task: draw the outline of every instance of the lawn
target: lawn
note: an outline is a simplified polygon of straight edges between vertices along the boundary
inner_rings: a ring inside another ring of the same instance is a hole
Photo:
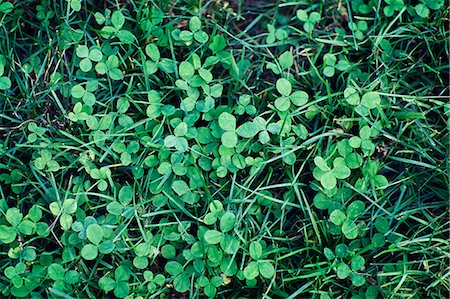
[[[46,0],[36,1],[0,0],[0,298],[315,298],[319,299],[448,298],[450,290],[449,189],[449,48],[449,6],[442,0],[259,0],[127,0]]]

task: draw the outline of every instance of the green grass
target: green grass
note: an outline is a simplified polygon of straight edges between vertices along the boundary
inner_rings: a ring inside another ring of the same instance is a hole
[[[0,1],[0,297],[55,298],[356,298],[443,298],[449,295],[449,130],[448,9],[443,1],[418,0],[298,1],[57,1]]]

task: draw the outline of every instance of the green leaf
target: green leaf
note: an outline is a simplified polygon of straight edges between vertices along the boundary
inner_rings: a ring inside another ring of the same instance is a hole
[[[175,136],[180,137],[184,136],[186,135],[188,131],[188,127],[186,123],[184,122],[180,122],[174,130],[174,132]]]
[[[135,256],[133,260],[133,265],[138,269],[144,269],[148,267],[149,263],[147,257],[143,256]]]
[[[345,179],[349,177],[351,173],[351,170],[345,165],[345,161],[344,158],[337,158],[335,161],[338,159],[342,159],[342,163],[334,166],[332,170],[333,175],[338,179]]]
[[[299,20],[303,22],[309,21],[308,20],[308,15],[306,11],[301,9],[299,9],[298,11],[297,9],[296,15]]]
[[[294,59],[293,54],[289,51],[287,51],[280,55],[279,59],[279,63],[282,70],[288,69],[288,68],[292,67],[293,63],[294,63]]]
[[[123,26],[125,22],[125,18],[122,12],[120,11],[116,11],[112,14],[111,19],[111,21],[112,25],[117,29],[115,30],[120,30]]]
[[[90,52],[89,53],[89,59],[93,61],[98,62],[102,60],[103,56],[102,51],[96,48],[91,48]]]
[[[270,262],[263,261],[259,262],[258,263],[258,268],[260,275],[268,279],[270,279],[274,276],[275,272],[275,268],[274,267]]]
[[[120,203],[122,203],[123,205],[127,205],[132,201],[133,195],[133,189],[129,186],[124,186],[120,189],[119,194],[119,198],[118,196]]]
[[[96,245],[99,245],[102,240],[104,235],[103,230],[101,226],[97,224],[92,224],[88,226],[86,230],[86,235],[89,241]]]
[[[324,247],[324,253],[325,257],[329,260],[331,260],[335,259],[335,255],[332,250],[326,247],[325,249]]]
[[[165,266],[165,271],[170,274],[170,275],[175,276],[183,272],[183,267],[179,262],[173,261],[169,261]]]
[[[369,139],[371,136],[371,130],[369,126],[365,126],[361,128],[359,134],[360,134],[360,138],[363,140]]]
[[[361,138],[356,136],[354,136],[349,139],[349,143],[352,148],[359,148],[361,145]]]
[[[114,289],[116,282],[112,278],[104,276],[106,277],[100,277],[98,284],[101,289],[106,292],[108,292]]]
[[[84,72],[89,72],[92,68],[92,63],[90,59],[89,58],[85,58],[80,61],[80,69]]]
[[[97,246],[96,246],[92,244],[88,244],[84,245],[80,252],[81,256],[82,257],[86,260],[94,260],[98,255],[98,251]]]
[[[365,293],[365,298],[368,299],[374,299],[378,298],[378,290],[377,286],[371,286],[373,285],[369,286],[368,287]]]
[[[247,122],[243,124],[236,129],[236,133],[240,136],[244,138],[252,138],[256,135],[257,135],[259,131],[258,130],[256,125],[252,122]]]
[[[223,85],[221,84],[216,84],[212,86],[211,87],[210,94],[212,98],[217,98],[221,97],[223,90]]]
[[[318,23],[321,19],[321,17],[320,13],[319,13],[315,11],[314,11],[310,13],[309,18],[308,18],[310,22],[314,23]]]
[[[303,24],[303,28],[307,33],[311,33],[314,29],[314,23],[309,21],[307,21]]]
[[[194,33],[194,39],[200,43],[204,44],[205,43],[208,41],[209,37],[207,33],[203,31],[199,31]]]
[[[337,257],[343,259],[347,257],[349,253],[349,249],[347,245],[340,243],[342,244],[338,244],[335,249],[335,253]]]
[[[212,81],[213,77],[213,76],[210,71],[202,68],[201,67],[198,71],[200,76],[204,79],[206,83],[208,83]]]
[[[309,96],[308,95],[305,91],[296,91],[292,93],[289,98],[292,103],[297,106],[301,106],[305,105],[308,101]]]
[[[259,275],[259,269],[258,262],[254,261],[251,261],[244,269],[244,277],[249,280],[254,279]]]
[[[330,215],[330,221],[334,224],[339,226],[343,224],[343,223],[346,219],[347,218],[346,214],[342,211],[338,209],[336,210],[334,210]]]
[[[77,201],[73,199],[65,199],[63,203],[63,209],[65,213],[72,214],[76,212],[77,208]]]
[[[348,219],[344,221],[344,222],[342,225],[342,233],[349,239],[355,239],[358,235],[358,228],[357,226],[352,220]],[[348,218],[350,218],[349,216]]]
[[[346,101],[350,104],[355,106],[359,104],[360,104],[360,97],[357,90],[351,87],[349,87],[344,90],[344,97]]]
[[[231,231],[234,227],[236,219],[236,217],[233,213],[229,212],[226,212],[221,216],[220,221],[220,230],[224,233]]]
[[[365,264],[365,261],[363,257],[358,255],[356,256],[354,256],[351,261],[351,268],[353,271],[357,271],[362,270]]]
[[[278,92],[282,95],[287,97],[291,94],[292,90],[292,86],[290,82],[287,79],[281,78],[277,80],[276,84],[276,88]]]
[[[329,172],[326,172],[321,176],[320,181],[322,185],[325,189],[332,189],[336,186],[337,182],[336,178],[331,171],[327,171]]]
[[[365,94],[364,94],[361,100],[361,105],[367,108],[368,109],[373,109],[380,105],[381,103],[381,99],[378,93],[374,92],[369,92]]]
[[[227,112],[222,112],[218,119],[219,126],[224,130],[227,131],[235,131],[236,129],[236,118],[231,114]]]
[[[350,276],[352,272],[351,271],[350,267],[346,264],[342,262],[337,266],[337,275],[339,279],[344,279]]]
[[[17,208],[9,208],[6,212],[6,220],[14,227],[16,227],[22,220],[23,216],[19,209]]]
[[[421,3],[419,3],[414,7],[416,14],[423,18],[428,18],[430,14],[430,10],[425,4]]]
[[[266,131],[261,131],[258,136],[259,141],[263,144],[265,144],[269,142],[270,140],[270,136],[268,132]]]
[[[251,257],[255,260],[258,260],[262,258],[262,247],[260,243],[261,242],[256,241],[252,241],[254,242],[250,243],[249,249],[249,253]]]
[[[36,230],[36,228],[35,223],[29,220],[23,220],[17,227],[20,233],[24,234],[25,235],[32,235]],[[71,226],[71,223],[70,224]]]
[[[361,274],[355,273],[354,272],[351,276],[352,284],[357,287],[359,287],[363,286],[366,282],[365,278]]]
[[[79,11],[80,11],[82,7],[81,2],[83,0],[71,0],[70,2],[70,6],[73,10],[78,12]]]
[[[4,2],[0,4],[0,12],[6,14],[10,12],[14,9],[14,5],[12,3],[8,2]]]
[[[155,44],[148,44],[145,49],[145,53],[155,62],[159,61],[160,59],[160,52],[158,48]]]
[[[190,190],[190,189],[186,182],[182,180],[175,180],[172,184],[172,189],[180,196],[181,196],[189,192]]]
[[[191,63],[187,61],[184,61],[180,63],[179,68],[179,73],[180,77],[184,80],[188,80],[194,76],[195,70]]]
[[[332,66],[326,66],[323,71],[324,75],[327,77],[333,77],[335,74],[335,68]]]
[[[423,0],[422,2],[426,4],[430,9],[437,10],[443,7],[444,5],[444,0]],[[403,0],[396,0],[398,1],[402,1],[403,4]]]
[[[124,298],[129,295],[129,293],[130,291],[128,282],[122,281],[118,281],[115,286],[114,289],[114,295],[118,298]]]
[[[290,101],[289,97],[284,97],[284,96],[276,99],[274,105],[275,103],[275,106],[278,110],[284,112],[282,111],[287,111],[290,107]]]
[[[220,243],[223,237],[223,234],[220,232],[216,230],[209,230],[205,232],[204,237],[205,241],[209,244],[216,244]]]
[[[89,48],[85,45],[79,45],[76,50],[76,55],[80,58],[87,58],[89,55]]]
[[[354,219],[359,216],[362,215],[365,211],[365,205],[362,201],[358,200],[356,200],[349,205],[347,209],[347,215],[349,219]]]
[[[121,80],[123,76],[122,72],[117,68],[113,68],[108,71],[108,76],[113,80]]]
[[[74,86],[73,86],[71,90],[71,95],[75,98],[82,98],[86,92],[86,90],[79,84]]]
[[[326,54],[325,54],[323,58],[324,64],[330,66],[334,66],[336,64],[337,60],[336,56],[334,54],[328,53]]]
[[[223,50],[226,46],[226,39],[221,35],[215,35],[209,47],[213,53],[216,53]]]
[[[362,165],[363,161],[362,157],[359,154],[355,153],[351,153],[345,158],[345,162],[348,167],[352,169],[356,169],[360,167]]]
[[[189,22],[189,29],[193,32],[199,31],[201,28],[201,23],[200,19],[196,16],[195,16],[191,18]]]
[[[375,222],[375,226],[376,230],[380,233],[384,233],[388,232],[390,226],[388,221],[385,217],[381,216],[382,217],[377,217],[376,221]]]
[[[57,161],[52,160],[47,162],[47,167],[48,171],[54,172],[58,171],[60,167]]]
[[[119,203],[117,201],[113,201],[108,204],[106,208],[108,212],[112,214],[112,215],[116,215],[116,216],[120,215],[123,211],[123,206]]]
[[[65,271],[65,270],[60,264],[54,263],[50,265],[49,264],[47,271],[48,276],[53,280],[58,280],[64,277]]]
[[[9,226],[4,225],[0,225],[0,241],[6,244],[13,243],[11,242],[15,241],[17,234],[14,228]]]
[[[314,159],[314,161],[315,165],[321,169],[321,170],[325,172],[330,171],[330,169],[326,161],[320,156],[316,156]]]
[[[183,293],[190,289],[190,281],[189,277],[185,274],[184,273],[182,274],[177,276],[174,280],[174,286],[175,290],[181,293]]]
[[[224,132],[224,133],[221,137],[221,141],[223,145],[229,148],[233,148],[237,145],[238,139],[238,138],[235,132]]]

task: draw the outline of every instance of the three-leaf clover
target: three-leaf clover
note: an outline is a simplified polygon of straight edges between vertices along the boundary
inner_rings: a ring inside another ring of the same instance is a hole
[[[51,152],[47,150],[44,150],[39,153],[39,157],[34,160],[34,165],[37,169],[42,170],[47,169],[47,171],[53,172],[57,172],[60,168],[60,166],[58,162],[53,160],[53,156]]]
[[[218,121],[219,125],[225,132],[222,134],[221,139],[223,145],[230,148],[234,148],[237,144],[238,140],[238,137],[236,133],[236,118],[231,114],[227,112],[224,112],[219,116]]]
[[[131,44],[137,39],[130,31],[123,29],[125,22],[125,17],[121,11],[114,11],[111,16],[110,21],[112,26],[107,25],[102,28],[101,35],[106,38],[118,37],[120,41],[124,44]]]
[[[188,275],[184,271],[183,267],[179,262],[175,261],[169,261],[165,266],[165,271],[171,275],[172,275],[173,279],[173,283],[175,290],[176,290],[181,293],[185,292],[189,289],[190,285],[190,280]]]
[[[103,54],[99,47],[95,46],[89,48],[85,45],[81,45],[77,47],[76,51],[76,55],[80,58],[81,58],[80,65],[80,69],[84,72],[88,72],[92,69],[93,63],[91,62],[99,62],[103,59]]]
[[[346,238],[350,239],[354,239],[358,236],[358,232],[359,226],[355,223],[355,219],[359,216],[363,214],[365,210],[365,205],[362,201],[356,200],[350,204],[345,213],[343,210],[339,209],[334,210],[330,215],[330,221],[334,224],[341,227],[342,232]]]
[[[148,74],[154,74],[158,69],[158,65],[160,61],[161,56],[160,52],[158,48],[155,44],[148,44],[145,49],[145,52],[150,59],[151,60],[146,60],[144,65],[145,69]]]
[[[95,67],[96,72],[101,75],[107,74],[112,80],[121,80],[123,76],[122,71],[118,68],[120,63],[118,57],[115,55],[110,55],[103,63],[103,61],[98,63]]]
[[[260,275],[267,279],[271,279],[275,274],[275,269],[271,261],[263,259],[263,248],[260,242],[256,241],[252,241],[249,246],[249,252],[250,256],[253,260],[244,268],[244,277],[249,280],[253,280]]]
[[[51,212],[54,216],[58,216],[60,224],[63,229],[64,230],[68,230],[72,226],[73,220],[73,219],[71,215],[75,213],[77,210],[77,201],[73,199],[65,199],[62,205],[58,202],[52,202],[49,206],[49,208]]]
[[[175,40],[184,42],[187,46],[188,45],[192,44],[193,40],[195,40],[200,43],[204,44],[208,41],[209,37],[207,33],[206,32],[202,30],[202,26],[200,18],[196,16],[195,16],[190,19],[189,24],[189,30],[181,30],[177,29],[172,32],[172,36]]]
[[[365,34],[369,29],[368,25],[366,21],[358,21],[357,23],[353,22],[349,22],[348,26],[353,33],[356,39],[361,40],[363,40]]]
[[[6,90],[10,88],[11,88],[12,84],[10,79],[6,76],[3,76],[4,72],[4,68],[6,64],[6,59],[4,55],[0,55],[0,90]]]
[[[107,293],[113,291],[114,295],[119,298],[124,298],[130,293],[130,289],[128,281],[131,275],[129,270],[123,266],[120,266],[115,269],[114,274],[114,279],[110,277],[106,276],[100,278],[98,282],[100,288]]]
[[[389,17],[393,16],[396,11],[400,11],[405,5],[404,1],[402,0],[384,0],[388,6],[384,7],[383,11],[385,15],[385,16]]]
[[[275,107],[280,111],[286,111],[291,107],[291,103],[297,106],[302,106],[306,104],[308,100],[308,94],[303,91],[298,91],[292,92],[292,85],[288,80],[284,78],[279,78],[276,83],[276,87],[277,91],[282,95],[276,99],[274,103]]]
[[[83,84],[78,84],[72,87],[70,92],[71,92],[72,97],[76,99],[81,99],[85,104],[89,106],[93,106],[96,102],[96,97],[94,93],[98,88],[98,81],[96,80],[91,80],[87,82],[86,82],[84,87]]]
[[[277,41],[281,41],[285,40],[289,36],[289,32],[284,29],[278,28],[278,29],[274,26],[268,23],[267,28],[269,32],[266,39],[266,42],[269,44],[275,43]]]
[[[364,156],[369,156],[374,152],[375,148],[375,144],[371,141],[372,130],[369,126],[365,126],[361,128],[359,132],[359,136],[354,136],[349,139],[349,143],[352,148],[361,148],[364,154]]]
[[[363,116],[368,116],[371,110],[376,108],[381,105],[381,99],[380,95],[376,92],[368,92],[364,94],[361,99],[358,91],[352,87],[347,87],[344,91],[344,98],[350,105],[355,106],[355,111],[359,114]]]
[[[338,157],[333,160],[333,166],[331,169],[325,159],[320,156],[314,157],[314,162],[317,167],[314,169],[313,174],[315,178],[321,182],[321,184],[324,188],[329,190],[334,188],[337,183],[337,179],[344,179],[349,177],[351,173],[350,168],[346,164],[344,158]]]
[[[428,18],[431,12],[430,9],[433,10],[437,10],[441,8],[444,4],[444,0],[421,0],[421,3],[418,4],[414,7],[416,14],[423,18]]]
[[[340,58],[338,62],[336,55],[335,55],[331,53],[328,53],[324,55],[323,59],[324,65],[323,72],[325,76],[329,77],[333,77],[336,73],[336,69],[340,71],[344,71],[350,68],[350,64],[349,63],[346,59],[342,58]]]
[[[303,22],[303,28],[307,33],[311,33],[313,30],[316,24],[320,22],[321,16],[318,12],[311,12],[308,16],[308,14],[305,10],[299,9],[301,10],[297,10],[296,15],[299,20]]]

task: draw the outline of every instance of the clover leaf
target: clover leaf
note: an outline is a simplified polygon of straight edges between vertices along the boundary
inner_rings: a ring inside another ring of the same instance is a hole
[[[303,22],[303,28],[307,33],[311,33],[314,29],[315,25],[320,22],[321,17],[319,13],[317,12],[311,12],[309,15],[305,10],[299,9],[301,10],[297,10],[296,15],[299,20]]]

